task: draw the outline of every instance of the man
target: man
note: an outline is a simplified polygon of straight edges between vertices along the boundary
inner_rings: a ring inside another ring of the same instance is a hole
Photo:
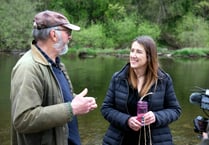
[[[39,13],[34,17],[33,34],[34,39],[31,46],[31,49],[23,55],[13,68],[11,78],[11,94],[10,94],[12,109],[11,108],[12,122],[12,145],[81,145],[76,115],[85,114],[98,107],[93,97],[85,97],[88,91],[86,88],[80,94],[76,95],[73,92],[70,80],[64,66],[60,61],[59,56],[66,53],[68,49],[67,44],[72,39],[71,30],[80,30],[80,27],[69,23],[66,17],[59,13],[47,10]]]

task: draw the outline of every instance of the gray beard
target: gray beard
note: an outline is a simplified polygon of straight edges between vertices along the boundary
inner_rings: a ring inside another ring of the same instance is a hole
[[[64,47],[64,49],[61,49],[63,50],[59,52],[59,55],[63,55],[67,53],[68,51],[68,46],[67,43]]]
[[[65,43],[61,40],[60,36],[58,42],[54,44],[54,48],[59,52],[59,55],[63,55],[67,53],[68,51],[68,45],[67,44],[63,44]]]

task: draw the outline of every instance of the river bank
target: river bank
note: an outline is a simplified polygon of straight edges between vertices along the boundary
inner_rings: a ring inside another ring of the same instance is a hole
[[[128,48],[126,49],[103,49],[85,48],[80,49],[74,48],[70,48],[67,54],[68,55],[78,56],[80,58],[93,58],[97,56],[107,56],[124,57],[128,57],[130,52]],[[167,57],[174,57],[189,58],[193,59],[200,58],[204,58],[208,59],[209,57],[209,48],[186,48],[175,50],[169,50],[165,48],[158,48],[158,56]],[[8,54],[19,55],[19,56],[23,55],[26,51],[16,50],[12,50],[14,51],[0,51],[0,54]]]

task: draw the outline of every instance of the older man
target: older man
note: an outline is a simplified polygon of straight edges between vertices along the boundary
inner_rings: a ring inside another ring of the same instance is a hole
[[[33,24],[33,41],[30,50],[23,55],[13,68],[11,78],[11,94],[10,94],[12,109],[11,108],[12,122],[12,145],[81,145],[76,115],[85,114],[98,107],[93,97],[85,97],[88,91],[86,88],[80,94],[76,95],[73,93],[73,89],[71,83],[64,66],[60,61],[59,56],[65,54],[68,49],[67,44],[72,39],[71,30],[81,30],[78,26],[71,24],[66,17],[59,13],[47,10],[39,13],[34,17]]]

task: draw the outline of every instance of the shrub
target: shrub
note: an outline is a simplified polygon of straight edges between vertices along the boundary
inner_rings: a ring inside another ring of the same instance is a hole
[[[107,41],[106,38],[102,32],[102,25],[100,24],[94,24],[87,28],[81,28],[80,32],[77,32],[73,33],[73,35],[72,46],[78,48],[86,47],[93,48],[101,48],[108,47],[108,45],[111,45],[110,42]]]
[[[138,24],[136,24],[135,17],[133,16],[129,16],[131,17],[127,17],[122,20],[117,21],[115,20],[109,21],[107,25],[104,26],[104,32],[108,38],[106,39],[112,39],[112,40],[114,43],[114,48],[124,48],[129,47],[130,44],[133,39],[138,36],[143,35],[148,35],[152,37],[154,38],[152,39],[157,39],[160,34],[160,30],[158,26],[154,24],[152,24],[147,21],[143,20]]]
[[[197,17],[192,14],[186,14],[188,15],[184,16],[182,20],[178,22],[176,30],[177,34],[177,38],[181,47],[208,47],[209,45],[209,32],[208,34],[209,28],[207,22],[202,18],[201,17]]]
[[[25,49],[29,47],[31,42],[31,36],[32,22],[35,12],[35,7],[30,1],[24,0],[12,0],[14,1],[2,2],[0,6],[1,12],[0,17],[1,21],[0,26],[1,27],[0,32],[1,36],[0,47],[3,50],[10,50]]]
[[[176,56],[180,56],[195,57],[204,57],[209,55],[209,49],[201,48],[182,48],[184,49],[180,49],[173,52],[173,55]]]

